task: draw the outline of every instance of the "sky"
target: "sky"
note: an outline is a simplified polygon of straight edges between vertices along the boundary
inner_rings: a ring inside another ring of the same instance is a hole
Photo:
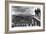
[[[31,7],[15,7],[17,8],[12,8],[12,15],[24,14],[28,15],[28,14],[32,15],[36,15],[35,14],[34,10],[35,11],[34,9],[36,8]]]

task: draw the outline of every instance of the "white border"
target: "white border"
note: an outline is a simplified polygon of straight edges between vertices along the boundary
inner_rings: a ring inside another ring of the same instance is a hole
[[[43,6],[42,5],[38,5],[28,4],[18,4],[14,3],[16,4],[11,3],[13,4],[9,3],[9,31],[13,31],[24,30],[32,30],[43,29]],[[41,26],[39,27],[40,26],[28,27],[16,27],[12,28],[11,25],[12,21],[11,23],[12,18],[11,20],[12,16],[11,18],[11,7],[14,6],[34,6],[36,8],[40,8],[41,10]]]

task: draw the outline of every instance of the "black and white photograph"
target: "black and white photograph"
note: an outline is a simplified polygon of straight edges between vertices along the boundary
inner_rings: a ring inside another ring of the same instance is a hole
[[[35,26],[39,26],[40,28],[41,22],[40,24],[40,19],[41,15],[40,17],[41,12],[40,8],[37,8],[25,6],[12,6],[12,14],[11,12],[12,16],[12,23],[13,23],[11,27],[13,28],[16,27],[20,27],[29,26],[33,26],[31,27]]]
[[[28,30],[32,30],[43,29],[43,5],[35,4],[17,4],[19,3],[15,4],[17,3],[13,4],[15,3],[10,3],[9,6],[9,30],[11,31],[15,31]]]

